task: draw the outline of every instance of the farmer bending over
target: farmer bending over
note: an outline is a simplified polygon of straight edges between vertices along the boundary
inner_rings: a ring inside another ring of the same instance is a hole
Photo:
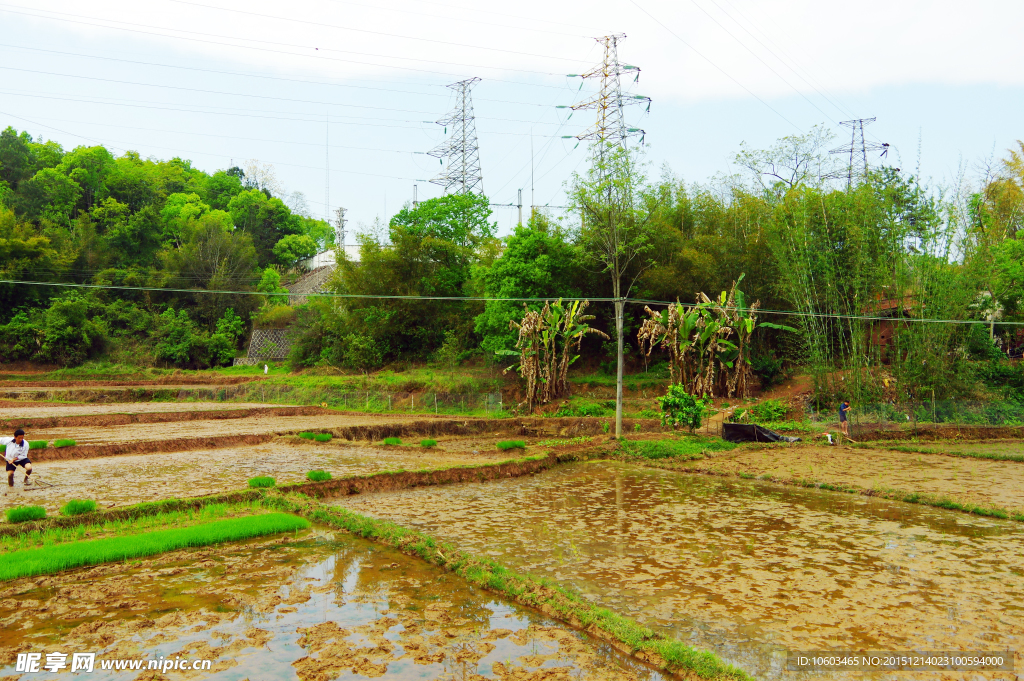
[[[29,487],[32,465],[28,457],[29,443],[24,439],[25,432],[19,428],[14,433],[14,437],[0,437],[0,446],[6,445],[5,456],[8,485],[13,488],[15,472],[18,466],[22,466],[25,472],[24,485]]]

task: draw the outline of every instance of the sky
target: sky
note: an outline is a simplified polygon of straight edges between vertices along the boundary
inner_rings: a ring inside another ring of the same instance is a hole
[[[733,160],[742,143],[758,149],[821,124],[836,133],[835,146],[850,142],[846,119],[877,118],[866,129],[868,142],[889,142],[891,153],[872,162],[895,164],[936,188],[978,177],[1024,135],[1024,3],[1017,1],[864,0],[856,5],[825,0],[596,0],[505,4],[423,0],[294,0],[290,3],[174,0],[0,1],[0,124],[58,141],[67,149],[94,143],[159,159],[181,156],[209,173],[254,159],[272,165],[284,193],[302,192],[308,212],[318,218],[346,206],[352,231],[392,216],[417,193],[420,201],[443,193],[432,180],[444,167],[428,152],[446,139],[445,128],[437,123],[455,104],[451,82],[480,77],[472,92],[485,190],[503,235],[518,221],[517,202],[561,209],[567,179],[586,168],[586,144],[574,139],[594,124],[594,111],[566,109],[593,96],[599,81],[571,76],[596,69],[604,55],[596,37],[620,33],[619,60],[639,67],[639,77],[622,81],[627,93],[651,98],[651,103],[627,108],[628,125],[644,130],[643,147],[654,176],[666,169],[688,182],[707,182],[717,175],[741,172]]]

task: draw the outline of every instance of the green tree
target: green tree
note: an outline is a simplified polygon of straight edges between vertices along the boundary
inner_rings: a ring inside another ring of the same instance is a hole
[[[318,252],[318,245],[311,237],[304,234],[289,234],[282,238],[273,248],[274,255],[281,264],[291,266],[301,260],[312,257]]]
[[[254,245],[260,266],[264,266],[276,260],[272,249],[285,235],[301,233],[301,221],[297,216],[293,216],[288,208],[280,199],[267,197],[265,193],[257,188],[238,193],[229,203],[229,210],[236,228],[250,235]]]
[[[592,163],[585,176],[573,175],[569,197],[572,209],[581,214],[580,245],[587,256],[610,276],[614,302],[617,345],[616,438],[622,438],[622,401],[624,334],[624,307],[636,278],[652,261],[654,230],[650,219],[658,197],[650,191],[636,153],[618,145],[607,145],[601,142],[592,149]]]

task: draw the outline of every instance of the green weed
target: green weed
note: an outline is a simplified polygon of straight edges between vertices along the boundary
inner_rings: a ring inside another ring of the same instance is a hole
[[[59,439],[55,440],[53,444],[55,448],[61,448],[65,447],[74,446],[78,443],[73,439]]]
[[[310,523],[306,520],[286,513],[271,513],[249,517],[223,520],[190,527],[155,531],[142,534],[76,542],[0,554],[0,581],[52,573],[85,566],[144,557],[182,548],[202,546],[270,534],[308,528]]]
[[[400,438],[396,437],[386,437],[383,441],[383,445],[394,446],[401,445],[402,443]]]
[[[27,521],[40,520],[46,518],[46,512],[44,507],[40,506],[21,506],[7,509],[6,514],[8,523],[18,523]]]
[[[590,442],[593,438],[586,436],[578,436],[573,438],[544,440],[537,443],[537,446],[542,447],[548,447],[571,446],[583,444]]]
[[[437,441],[433,439],[422,439],[420,445],[421,447],[428,448],[432,448],[437,446]]]
[[[60,510],[61,515],[67,516],[71,516],[94,512],[98,506],[94,500],[80,500],[72,499],[67,502]]]
[[[248,480],[248,487],[253,488],[269,488],[275,486],[276,482],[273,477],[265,476],[258,476]]]
[[[323,470],[314,470],[307,472],[306,478],[313,482],[321,482],[333,479],[331,473]]]
[[[626,455],[646,459],[676,458],[686,460],[695,460],[702,459],[707,452],[726,451],[734,449],[737,445],[722,440],[687,437],[683,439],[624,441],[620,444],[621,449]]]
[[[329,433],[318,433],[313,435],[313,439],[317,442],[330,442],[332,439],[332,435]]]
[[[497,448],[503,451],[506,451],[514,449],[526,449],[527,444],[523,441],[514,440],[516,441],[503,441],[496,444]]]
[[[750,412],[756,421],[769,421],[773,422],[782,421],[785,417],[788,411],[788,407],[778,399],[767,399],[760,402],[750,408]]]
[[[313,440],[314,438],[314,434],[310,432],[301,432],[297,435],[301,438],[309,440]]]

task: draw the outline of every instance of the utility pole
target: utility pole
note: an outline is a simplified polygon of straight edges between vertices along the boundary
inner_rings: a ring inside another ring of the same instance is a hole
[[[853,187],[855,157],[860,156],[861,178],[866,178],[870,167],[867,156],[868,151],[882,151],[881,156],[886,156],[889,147],[889,143],[866,143],[864,135],[864,126],[876,121],[875,117],[870,118],[841,121],[840,125],[851,128],[851,140],[850,144],[830,150],[829,154],[839,154],[848,155],[848,179],[847,190]]]
[[[444,117],[436,122],[444,126],[447,135],[449,125],[452,129],[451,136],[446,140],[427,153],[441,159],[448,158],[447,168],[429,182],[443,186],[446,193],[452,192],[465,194],[475,191],[482,192],[482,177],[477,136],[471,97],[471,87],[481,79],[475,77],[449,85],[457,94],[456,106]]]
[[[412,206],[415,211],[418,207],[418,185],[414,185],[413,197]]]
[[[575,138],[581,141],[590,140],[596,144],[598,171],[603,180],[607,169],[605,162],[605,152],[610,147],[616,146],[626,149],[629,137],[639,136],[642,144],[645,133],[642,129],[627,126],[624,113],[625,106],[645,102],[649,112],[651,99],[647,96],[626,94],[622,91],[621,75],[634,75],[634,82],[639,81],[640,67],[620,63],[618,56],[618,43],[626,38],[625,34],[613,34],[594,39],[604,47],[602,63],[584,74],[569,74],[586,79],[599,79],[600,84],[598,93],[587,101],[571,106],[573,111],[586,110],[597,110],[595,125]],[[619,266],[620,255],[616,254],[613,258],[612,276],[617,343],[617,364],[615,438],[622,439],[624,352],[624,309],[626,298],[622,293],[621,280],[624,275]],[[609,214],[608,232],[611,243],[620,244],[620,227]],[[612,204],[612,186],[608,183],[607,204]]]
[[[346,235],[346,226],[347,220],[345,216],[347,209],[343,207],[338,207],[335,212],[336,217],[335,222],[335,237],[337,246],[344,250]]]
[[[518,189],[518,200],[517,207],[518,205],[519,225],[522,226],[523,224],[523,215],[522,210],[523,206],[522,199],[522,189]]]

